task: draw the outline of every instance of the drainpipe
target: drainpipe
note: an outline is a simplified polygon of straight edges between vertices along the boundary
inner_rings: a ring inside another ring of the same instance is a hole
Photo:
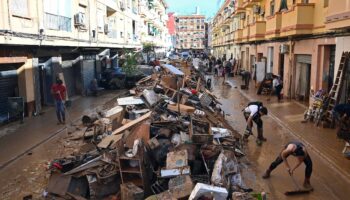
[[[292,89],[294,74],[294,64],[293,66],[294,62],[293,63],[294,59],[294,48],[295,42],[291,39],[289,40],[290,52],[289,61],[290,69],[290,73],[289,86],[288,95],[289,99],[292,99]]]

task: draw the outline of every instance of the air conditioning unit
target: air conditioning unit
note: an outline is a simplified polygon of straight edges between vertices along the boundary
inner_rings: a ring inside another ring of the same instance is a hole
[[[280,46],[280,53],[283,54],[289,53],[289,45],[287,44],[283,44],[281,45]]]
[[[246,18],[246,14],[245,13],[241,13],[240,15],[240,19],[244,20]]]
[[[109,24],[104,24],[104,32],[105,34],[109,33]]]
[[[125,7],[124,2],[120,1],[120,8],[123,12],[125,9]]]
[[[74,25],[79,26],[85,26],[85,14],[80,12],[74,15]]]
[[[255,5],[254,4],[253,9],[254,14],[259,14],[260,12],[261,7],[259,5]]]

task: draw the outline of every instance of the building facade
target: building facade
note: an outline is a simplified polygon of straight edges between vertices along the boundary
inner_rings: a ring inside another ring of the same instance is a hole
[[[240,0],[230,1],[226,0],[213,21],[213,42],[214,54],[218,57],[224,57],[230,54],[239,60],[241,68],[245,69],[257,74],[257,77],[264,77],[264,74],[271,73],[278,75],[283,79],[284,87],[284,95],[293,98],[300,100],[308,101],[310,96],[310,89],[314,90],[323,89],[329,92],[335,79],[335,74],[340,61],[340,57],[343,51],[349,51],[347,44],[348,36],[346,31],[350,24],[346,16],[348,16],[350,3],[348,0],[338,2],[331,4],[329,0]]]
[[[172,13],[168,13],[168,20],[167,25],[169,33],[170,40],[171,46],[170,48],[173,49],[175,49],[176,45],[176,27],[175,22],[176,24],[175,19],[175,13],[171,12]]]
[[[205,45],[206,41],[205,34],[205,17],[206,16],[202,15],[192,14],[194,15],[187,15],[177,16],[176,19],[176,49],[180,51],[188,50],[192,50],[196,51],[199,50],[203,50],[206,48]]]
[[[63,79],[68,91],[68,98],[77,95],[87,95],[89,85],[92,80],[101,78],[101,74],[106,68],[117,65],[117,57],[126,49],[137,49],[142,48],[142,42],[151,41],[160,47],[165,47],[167,30],[166,23],[166,3],[162,0],[36,0],[9,0],[1,2],[0,11],[0,107],[0,121],[7,117],[7,97],[23,97],[26,112],[29,116],[40,113],[42,106],[54,104],[50,91],[50,87],[57,75]],[[149,5],[144,12],[145,2]],[[148,23],[151,19],[152,25]]]

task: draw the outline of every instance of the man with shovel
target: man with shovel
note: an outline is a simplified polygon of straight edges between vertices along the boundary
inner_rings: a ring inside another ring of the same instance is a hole
[[[66,87],[63,85],[63,81],[61,79],[57,78],[56,81],[56,83],[52,85],[51,90],[51,92],[55,100],[56,112],[57,117],[58,121],[57,125],[61,124],[65,124],[65,108],[64,103],[66,91]]]
[[[301,142],[295,141],[294,142],[290,142],[286,144],[284,148],[278,156],[274,162],[272,162],[270,166],[262,177],[265,179],[269,178],[272,171],[279,165],[280,165],[283,161],[285,165],[290,176],[294,179],[292,176],[294,171],[300,166],[303,161],[306,167],[305,172],[304,187],[309,190],[312,190],[312,187],[310,183],[310,180],[312,172],[312,161],[305,147]],[[288,162],[287,158],[290,154],[294,156],[298,159],[298,163],[292,168],[290,166]]]

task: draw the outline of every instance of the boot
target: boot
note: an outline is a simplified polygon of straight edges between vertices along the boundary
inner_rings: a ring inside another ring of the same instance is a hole
[[[271,173],[271,170],[269,169],[268,168],[264,174],[263,174],[262,178],[265,179],[269,178]]]
[[[312,190],[313,188],[310,183],[310,178],[305,178],[304,183],[303,184],[304,188]]]
[[[260,140],[261,142],[265,142],[268,140],[264,137],[263,136],[263,129],[262,128],[258,128],[258,138],[257,136],[258,140]]]

